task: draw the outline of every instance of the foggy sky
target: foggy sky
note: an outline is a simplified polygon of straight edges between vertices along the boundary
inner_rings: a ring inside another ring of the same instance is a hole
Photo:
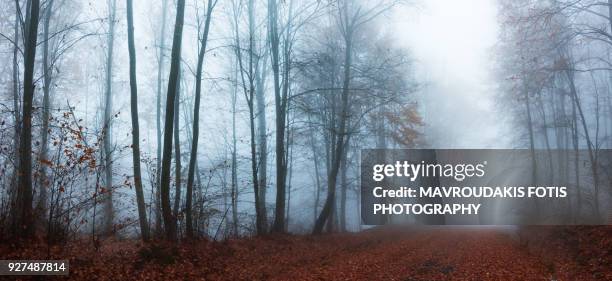
[[[495,0],[456,1],[448,0],[417,1],[414,6],[406,6],[396,9],[391,21],[395,29],[396,39],[404,46],[410,49],[416,62],[417,81],[424,84],[422,90],[418,94],[418,98],[425,123],[425,134],[428,144],[435,148],[503,148],[509,146],[509,140],[502,138],[509,135],[504,133],[503,117],[494,102],[496,89],[494,79],[491,74],[494,64],[492,49],[497,39],[497,9]]]

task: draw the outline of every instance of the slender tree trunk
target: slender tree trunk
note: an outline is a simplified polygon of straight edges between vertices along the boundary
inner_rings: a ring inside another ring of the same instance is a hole
[[[316,222],[313,230],[313,234],[320,234],[322,231],[325,224],[332,214],[335,203],[335,193],[337,177],[339,170],[341,159],[344,153],[345,145],[345,138],[349,112],[349,105],[348,101],[349,97],[349,91],[351,74],[352,54],[352,28],[349,24],[347,16],[345,23],[345,51],[344,78],[341,99],[341,112],[337,134],[336,141],[332,150],[332,161],[328,176],[328,192],[325,204]]]
[[[43,87],[43,107],[42,118],[41,141],[41,146],[39,156],[39,167],[38,187],[40,190],[40,195],[38,201],[37,210],[39,214],[45,213],[43,211],[46,206],[48,181],[46,173],[47,173],[47,165],[41,164],[45,161],[48,161],[48,138],[50,109],[50,91],[52,76],[52,66],[50,65],[49,50],[49,32],[54,0],[49,0],[44,17],[43,38],[43,76],[44,80]]]
[[[265,87],[266,63],[267,52],[265,52],[262,58],[257,56],[254,69],[256,109],[257,109],[256,117],[257,121],[257,136],[259,151],[259,159],[257,164],[258,174],[258,193],[259,217],[262,233],[268,231],[268,223],[266,202],[267,182],[267,158],[268,154],[267,141],[266,111],[265,98]],[[249,28],[251,35],[251,41],[255,40],[254,36],[255,30],[255,9],[253,0],[249,0]],[[256,51],[252,50],[253,54]]]
[[[116,12],[116,0],[109,0],[109,21],[107,39],[106,75],[106,85],[103,126],[104,126],[104,137],[103,141],[105,160],[105,190],[103,193],[103,213],[104,219],[102,231],[106,233],[111,233],[113,229],[114,214],[113,213],[113,197],[112,199],[113,185],[112,165],[113,163],[111,142],[112,130],[112,124],[111,120],[112,110],[112,72],[114,56],[113,54]]]
[[[249,91],[247,100],[249,109],[251,144],[251,160],[254,193],[255,197],[256,219],[257,234],[264,234],[267,230],[266,220],[265,208],[262,204],[260,196],[261,196],[259,176],[258,170],[260,161],[257,157],[256,125],[255,124],[255,91],[256,93],[255,81],[256,77],[255,46],[254,42],[255,32],[254,0],[249,0],[248,5],[249,38],[249,70],[248,68]]]
[[[256,219],[256,227],[258,235],[266,232],[266,227],[262,223],[264,215],[261,210],[261,203],[259,199],[260,192],[259,189],[258,166],[255,119],[255,109],[254,105],[255,93],[255,75],[254,34],[255,30],[254,23],[254,17],[253,0],[249,0],[249,7],[249,36],[248,59],[248,70],[243,63],[242,52],[240,44],[240,38],[239,25],[237,16],[234,17],[235,35],[235,39],[236,45],[235,50],[240,72],[240,76],[245,99],[248,106],[249,118],[250,140],[251,167],[253,188],[254,190]],[[245,79],[245,71],[247,77]]]
[[[256,223],[257,233],[261,235],[266,232],[265,225],[262,224],[262,218],[263,214],[261,211],[261,203],[259,197],[260,193],[258,184],[259,184],[258,178],[257,163],[256,140],[255,126],[254,105],[253,100],[254,96],[253,91],[253,87],[251,87],[251,92],[249,100],[249,118],[250,122],[251,160],[251,165],[253,181],[254,193],[255,198],[256,218]]]
[[[18,191],[15,187],[17,180],[19,168],[19,163],[18,159],[20,159],[19,153],[20,147],[20,140],[19,142],[21,124],[20,93],[19,66],[18,62],[19,50],[19,44],[18,46],[19,39],[20,21],[19,4],[16,0],[15,15],[13,57],[12,77],[13,81],[13,105],[15,125],[14,146],[14,154],[15,164],[13,176],[11,181],[11,185],[9,188],[11,202],[17,203],[16,198]]]
[[[538,182],[537,177],[537,163],[535,149],[535,145],[533,125],[533,121],[532,117],[529,97],[529,93],[525,84],[524,95],[524,104],[526,109],[527,115],[527,123],[529,135],[530,153],[531,157],[532,167],[531,184],[535,184]],[[535,221],[540,216],[539,205],[538,199],[536,198],[534,199],[535,209]]]
[[[340,174],[341,182],[341,187],[340,210],[339,217],[340,219],[340,231],[345,232],[346,230],[346,202],[348,185],[347,178],[347,163],[348,149],[345,149],[345,153],[342,158],[341,165],[341,176]],[[348,140],[347,145],[348,147]]]
[[[174,202],[173,215],[175,227],[178,222],[180,201],[181,199],[181,175],[182,165],[181,160],[180,137],[180,112],[180,107],[181,85],[182,74],[179,70],[179,82],[178,80],[174,108],[174,132],[175,170],[175,195]]]
[[[201,44],[199,53],[196,74],[196,85],[194,107],[192,137],[191,153],[190,155],[187,184],[186,205],[186,229],[188,237],[193,237],[192,199],[194,176],[196,164],[199,133],[199,117],[201,93],[201,86],[203,63],[207,45],[207,41],[212,13],[213,8],[214,8],[212,0],[208,0],[207,7],[207,13],[205,22],[203,38],[201,40]]]
[[[237,146],[236,123],[236,113],[237,91],[237,83],[234,87],[232,95],[232,144],[231,167],[231,199],[232,209],[233,231],[233,235],[236,236],[238,235],[238,217],[237,200],[238,196],[237,181],[238,183],[237,174]],[[235,66],[236,70],[235,79],[237,79],[238,66]]]
[[[593,144],[589,135],[588,128],[579,98],[577,92],[574,82],[573,74],[571,70],[566,70],[566,73],[570,87],[570,91],[573,97],[573,101],[575,105],[580,118],[584,133],[587,145],[593,178],[594,193],[593,197],[594,211],[598,222],[601,220],[601,215],[599,204],[599,184],[598,165],[594,149],[597,149]]]
[[[268,226],[267,217],[266,197],[267,185],[267,156],[268,152],[267,147],[266,111],[264,86],[265,70],[265,59],[263,59],[262,68],[256,67],[256,94],[258,130],[259,161],[258,166],[259,192],[260,210],[263,215],[261,217],[261,223],[267,231]],[[257,64],[262,63],[260,59]]]
[[[24,80],[23,111],[23,126],[21,131],[19,151],[20,159],[19,164],[20,172],[18,178],[18,188],[16,212],[14,217],[15,221],[14,234],[20,234],[24,237],[31,237],[34,233],[32,210],[32,159],[31,157],[32,149],[31,145],[32,141],[32,105],[35,88],[34,81],[34,69],[37,41],[37,33],[39,21],[40,0],[30,0],[28,12],[29,16],[26,25],[26,37],[24,49]]]
[[[579,142],[578,133],[579,135],[578,122],[576,108],[576,103],[573,101],[575,96],[571,95],[572,107],[572,143],[574,151],[574,168],[576,184],[576,198],[577,202],[576,206],[575,215],[576,219],[580,219],[581,215],[582,204],[580,180],[580,167],[579,146]]]
[[[290,107],[288,98],[290,89],[291,54],[291,35],[292,5],[293,1],[289,0],[289,10],[288,19],[285,31],[285,36],[283,48],[283,61],[284,59],[282,78],[283,79],[282,86],[282,107],[284,118],[282,126],[286,136],[284,154],[285,152],[284,161],[284,166],[285,184],[286,188],[292,188],[286,184],[291,175],[287,176],[289,172],[290,158],[289,152],[290,140],[289,109]],[[284,221],[283,230],[287,231],[287,226]],[[286,212],[284,216],[289,216]],[[289,209],[287,206],[287,212]]]
[[[228,202],[228,194],[232,194],[228,192],[227,185],[227,169],[225,165],[224,165],[222,171],[221,185],[222,189],[223,199],[223,210],[229,210],[230,208]],[[226,220],[225,221],[225,226],[224,233],[226,238],[231,236],[232,223],[233,222],[228,219]],[[224,156],[224,160],[223,164],[227,163],[228,158],[227,156],[227,152],[226,150]]]
[[[385,127],[385,120],[384,115],[386,111],[386,106],[380,106],[378,112],[377,129],[376,148],[383,149],[378,153],[379,161],[383,164],[387,159],[387,154],[385,149],[387,148],[387,143]],[[392,219],[392,215],[385,215],[381,217],[381,224],[387,224]],[[391,199],[385,197],[382,201],[387,205]],[[386,185],[386,179],[384,179],[381,185]]]
[[[21,122],[20,119],[20,103],[19,105],[20,98],[19,67],[18,63],[19,49],[18,41],[19,43],[19,32],[20,28],[19,13],[17,7],[16,10],[14,31],[13,62],[12,74],[13,84],[13,101],[15,124],[16,136],[19,136],[19,130]],[[16,152],[19,146],[18,138],[15,138],[16,148]]]
[[[176,229],[170,205],[169,191],[170,183],[170,171],[171,161],[174,118],[174,108],[175,98],[177,94],[177,85],[179,77],[179,72],[181,52],[181,44],[184,20],[185,0],[177,0],[177,9],[173,40],[170,71],[166,101],[166,113],[164,125],[164,139],[162,165],[161,184],[161,202],[165,228],[166,232],[166,239],[171,240],[176,239]]]
[[[276,159],[276,200],[275,219],[272,228],[272,232],[283,232],[285,219],[285,187],[286,171],[285,146],[284,142],[285,138],[285,106],[283,102],[284,98],[282,97],[280,85],[279,46],[280,44],[278,28],[278,10],[276,0],[268,0],[268,20],[269,36],[271,52],[271,59],[274,82],[275,104],[276,115],[275,119],[276,127],[276,141],[275,145]]]
[[[167,0],[162,0],[162,17],[160,39],[158,64],[157,81],[156,115],[157,151],[156,180],[156,193],[155,197],[156,205],[155,209],[156,211],[156,222],[157,234],[161,233],[162,227],[162,221],[160,195],[161,162],[162,158],[162,140],[161,117],[161,109],[162,87],[162,79],[165,55],[165,37],[166,29],[167,7]]]
[[[542,128],[545,145],[548,158],[548,176],[548,180],[552,181],[554,177],[554,172],[553,159],[549,136],[548,131],[548,125],[546,116],[546,109],[542,100],[542,91],[538,91],[536,98],[537,104],[540,109],[542,121]]]
[[[136,77],[136,58],[134,38],[134,25],[132,0],[127,0],[127,17],[129,60],[129,71],[131,95],[130,97],[132,128],[132,145],[134,173],[134,179],[137,202],[142,239],[145,241],[149,241],[149,229],[146,216],[146,212],[145,201],[143,192],[141,171],[140,162],[140,144],[139,131],[138,108],[137,80]]]
[[[320,198],[321,182],[320,178],[318,153],[315,142],[314,129],[311,130],[310,139],[311,147],[313,154],[313,158],[315,173],[315,189],[316,187],[315,196],[315,203],[313,208],[314,220],[316,222],[318,211]],[[309,118],[309,124],[310,122],[310,115]]]
[[[293,149],[294,149],[292,141],[293,135],[293,131],[289,129],[287,144],[288,142],[288,146],[287,150],[289,151],[287,159],[288,159],[288,168],[287,191],[287,206],[286,215],[285,232],[288,232],[289,228],[290,221],[291,199],[292,180],[293,174]]]

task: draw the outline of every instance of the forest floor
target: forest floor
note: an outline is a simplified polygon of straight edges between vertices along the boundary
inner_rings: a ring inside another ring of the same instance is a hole
[[[70,279],[79,280],[407,280],[612,280],[612,226],[594,227],[577,227],[539,227],[523,228],[517,231],[500,228],[429,227],[418,229],[378,228],[356,233],[333,234],[316,236],[278,235],[251,238],[233,239],[221,242],[194,241],[182,243],[178,246],[160,243],[144,245],[133,240],[106,240],[97,251],[91,244],[71,243],[62,248],[56,247],[47,249],[42,246],[18,250],[6,244],[0,245],[0,257],[4,259],[27,258],[70,259]]]

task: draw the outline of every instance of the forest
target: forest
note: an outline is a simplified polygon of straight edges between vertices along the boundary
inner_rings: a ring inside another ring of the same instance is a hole
[[[470,280],[476,276],[497,280],[605,280],[612,277],[610,267],[612,208],[612,161],[605,152],[612,147],[612,0],[485,0],[481,1],[331,0],[103,0],[0,0],[0,259],[70,259],[72,279],[86,279],[95,272],[103,279],[163,279],[261,280],[274,279],[347,279]],[[531,152],[533,177],[567,181],[569,198],[554,211],[576,223],[586,221],[597,226],[466,228],[415,228],[373,227],[363,224],[360,214],[360,152],[371,148],[489,148],[524,149]],[[494,30],[491,42],[476,30],[453,35],[453,25],[469,26],[471,12],[491,16],[482,24]],[[426,26],[411,34],[419,17],[433,17],[441,27]],[[524,257],[526,261],[505,272],[494,268],[501,264]],[[436,250],[465,242],[465,246],[440,256]],[[468,60],[478,61],[477,71],[460,67]],[[253,261],[264,259],[279,266],[258,267]],[[430,9],[443,9],[449,18],[437,17]],[[482,255],[465,257],[468,245]],[[406,249],[405,257],[392,245],[396,242]],[[368,263],[377,256],[386,256],[385,262]],[[559,255],[541,257],[554,248]],[[446,38],[439,44],[430,44],[439,37]]]

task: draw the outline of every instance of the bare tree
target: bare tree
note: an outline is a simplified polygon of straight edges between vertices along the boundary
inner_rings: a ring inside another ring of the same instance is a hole
[[[269,33],[268,38],[271,51],[270,54],[273,76],[273,85],[275,101],[275,117],[276,139],[275,145],[276,163],[276,200],[275,217],[272,229],[273,232],[283,232],[285,220],[285,199],[286,183],[285,185],[287,167],[286,162],[284,148],[285,150],[285,130],[287,97],[282,95],[281,91],[280,70],[280,55],[279,51],[280,45],[280,35],[278,24],[279,19],[277,1],[275,0],[268,0],[268,23]]]
[[[237,58],[232,71],[234,81],[232,87],[231,97],[232,117],[232,135],[231,158],[231,197],[232,219],[233,235],[236,236],[239,234],[238,227],[239,222],[238,219],[238,186],[237,153],[237,143],[236,120],[237,105],[238,83],[238,72],[240,71]]]
[[[181,43],[183,30],[184,18],[185,0],[177,0],[177,9],[173,39],[171,58],[171,62],[166,103],[163,152],[161,178],[161,202],[166,234],[166,239],[171,240],[176,239],[176,223],[171,210],[169,194],[170,180],[170,172],[172,148],[175,102],[177,94],[177,85],[179,82],[179,78],[181,50]]]
[[[19,57],[19,32],[21,28],[19,1],[15,1],[15,13],[13,45],[12,70],[13,96],[13,106],[15,127],[14,150],[14,158],[16,159],[20,159],[19,155],[20,143],[19,139],[21,124],[20,96],[19,63],[18,65]],[[12,186],[14,186],[17,181],[18,174],[16,171],[19,171],[19,161],[16,160],[14,170],[13,176],[11,180]],[[8,190],[12,196],[16,196],[18,190],[13,187]],[[17,198],[10,198],[11,202],[17,200]]]
[[[265,95],[265,81],[267,49],[266,50],[263,57],[257,60],[255,72],[256,92],[257,120],[259,155],[258,171],[259,187],[260,195],[259,193],[260,210],[263,215],[261,224],[267,227],[268,226],[266,201],[267,181],[267,159],[268,154],[267,139],[267,129]]]
[[[42,119],[41,142],[41,147],[39,155],[39,161],[47,161],[48,145],[49,117],[50,117],[50,90],[52,78],[52,69],[49,53],[49,43],[50,39],[49,32],[51,19],[53,12],[53,5],[54,1],[50,0],[47,4],[43,21],[43,76],[44,80],[43,87],[43,106]],[[46,172],[47,165],[40,165],[39,170],[39,181],[40,197],[38,203],[37,209],[42,210],[46,204],[47,196],[46,188],[47,182],[47,177]]]
[[[19,165],[20,172],[18,178],[17,201],[14,208],[14,220],[13,229],[16,235],[22,235],[22,237],[31,237],[34,233],[32,210],[32,160],[31,156],[32,150],[32,105],[35,87],[34,82],[34,68],[36,53],[39,20],[40,0],[29,0],[27,3],[27,14],[25,26],[24,63],[24,88],[22,118],[22,125],[20,138],[19,153],[20,158]]]
[[[103,139],[105,164],[105,190],[103,191],[104,217],[104,221],[103,232],[110,233],[113,229],[113,199],[112,195],[113,191],[113,158],[112,153],[113,149],[111,144],[112,126],[111,121],[112,117],[112,102],[113,98],[112,89],[112,78],[114,54],[113,56],[116,17],[116,0],[108,0],[108,6],[109,10],[108,19],[107,42],[107,50],[105,67],[106,67],[104,112],[103,125],[104,141]]]
[[[266,225],[263,224],[265,213],[262,211],[260,197],[261,193],[259,187],[260,182],[258,178],[258,164],[255,119],[255,72],[256,64],[255,66],[254,33],[254,1],[249,0],[247,5],[248,13],[248,32],[247,63],[243,62],[243,54],[241,45],[239,24],[238,20],[241,8],[241,3],[234,3],[235,50],[236,55],[240,71],[240,78],[244,96],[247,103],[249,115],[250,141],[251,165],[251,170],[255,201],[256,223],[257,233],[262,234],[266,232]]]
[[[610,40],[610,2],[593,1],[589,0],[567,1],[561,0],[544,3],[528,0],[521,1],[500,1],[502,22],[501,55],[500,62],[504,74],[511,77],[503,82],[511,86],[507,91],[511,96],[518,88],[521,95],[520,102],[526,114],[526,124],[532,156],[533,174],[534,181],[538,177],[535,167],[546,167],[546,162],[536,162],[534,152],[538,142],[543,142],[548,152],[553,145],[549,140],[548,131],[551,127],[555,128],[557,135],[556,148],[568,148],[569,141],[564,140],[571,138],[574,153],[575,185],[575,200],[568,200],[568,205],[575,208],[568,211],[575,219],[580,216],[584,199],[593,207],[593,213],[598,220],[602,219],[599,203],[602,170],[598,155],[601,137],[599,133],[600,107],[600,96],[595,82],[593,87],[595,91],[579,89],[585,84],[581,79],[581,73],[589,74],[594,83],[595,72],[602,72],[602,76],[609,80],[610,62],[607,54],[612,44]],[[593,184],[591,190],[581,181],[579,149],[580,136],[584,137]],[[548,156],[549,178],[554,176],[552,156]],[[589,101],[594,101],[594,116],[587,116]],[[582,47],[587,40],[590,48],[597,50],[594,56],[589,50],[585,53]],[[552,105],[548,110],[543,101],[546,96],[550,97]],[[565,177],[569,172],[569,165],[565,164],[566,169],[558,172]],[[583,192],[593,190],[590,198],[584,197]],[[537,138],[537,129],[542,130],[542,138]],[[567,101],[572,111],[567,113],[566,106]],[[612,91],[606,88],[609,100]],[[553,120],[545,117],[552,112]],[[594,120],[594,126],[589,125],[590,120]]]
[[[200,43],[200,48],[198,56],[196,75],[196,85],[194,107],[193,133],[189,165],[187,185],[186,204],[186,229],[188,238],[193,236],[192,200],[193,186],[196,163],[199,132],[199,113],[200,109],[201,87],[203,63],[206,50],[211,18],[212,18],[212,12],[217,1],[208,0],[207,5],[206,19],[205,21],[203,34],[201,39],[199,39]]]
[[[161,231],[162,222],[160,196],[160,183],[161,171],[162,149],[162,140],[161,117],[162,80],[165,57],[165,45],[166,29],[167,7],[167,0],[162,0],[162,18],[158,51],[158,60],[157,83],[156,113],[156,138],[157,142],[156,183],[155,199],[156,203],[156,222],[157,232],[160,233]]]
[[[146,216],[146,210],[142,184],[142,180],[140,164],[140,145],[138,111],[138,97],[137,90],[136,67],[136,57],[134,39],[134,25],[132,0],[127,0],[127,19],[128,39],[129,59],[130,71],[129,69],[130,82],[131,96],[130,100],[131,108],[132,134],[132,143],[134,179],[140,225],[142,239],[145,241],[149,241],[149,231],[148,222]]]
[[[340,111],[335,141],[332,145],[331,150],[331,165],[328,171],[328,185],[327,198],[323,208],[314,226],[313,233],[317,234],[321,233],[326,222],[332,215],[336,199],[335,198],[336,181],[345,148],[348,140],[347,133],[347,126],[349,115],[349,98],[351,83],[351,72],[353,52],[353,47],[355,34],[360,26],[370,21],[394,5],[394,3],[382,3],[371,8],[362,7],[350,0],[338,1],[338,17],[341,30],[341,34],[345,45],[343,82],[341,92]]]

